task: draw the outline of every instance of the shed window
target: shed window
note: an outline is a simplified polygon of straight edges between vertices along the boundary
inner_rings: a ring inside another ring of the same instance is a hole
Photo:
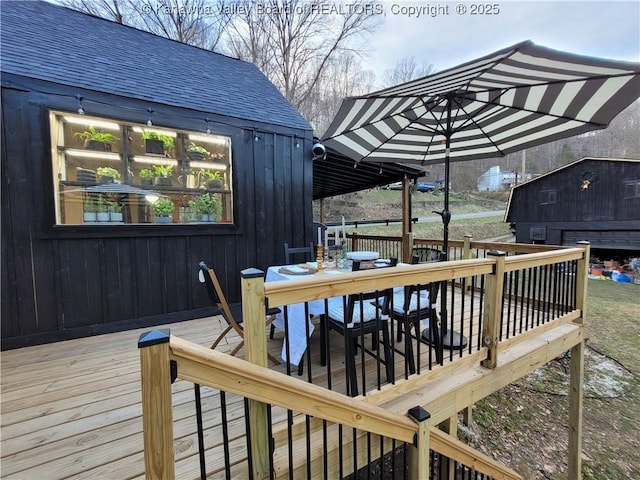
[[[118,226],[127,224],[232,223],[232,183],[231,138],[227,136],[119,122],[101,118],[59,113],[51,113],[54,186],[56,197],[56,224],[84,224]]]
[[[623,198],[627,199],[636,198],[640,198],[640,180],[630,181],[624,182],[623,187]]]
[[[542,205],[551,204],[555,204],[557,201],[557,192],[556,188],[551,190],[543,190],[539,192],[539,204]]]

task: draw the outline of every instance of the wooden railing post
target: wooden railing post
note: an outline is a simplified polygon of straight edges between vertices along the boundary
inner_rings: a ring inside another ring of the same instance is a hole
[[[475,258],[471,247],[471,242],[474,240],[472,235],[464,235],[463,255],[463,259],[470,259]],[[471,277],[466,277],[465,279],[466,291],[471,291]]]
[[[243,314],[245,349],[245,359],[250,362],[264,367],[268,366],[265,313],[264,272],[254,268],[241,271],[242,308]],[[255,400],[248,400],[248,410],[249,424],[251,429],[250,438],[252,477],[257,480],[269,477],[270,444],[268,430],[268,413],[266,404]]]
[[[576,282],[576,309],[580,309],[581,313],[580,318],[576,320],[577,323],[584,324],[586,313],[587,280],[588,278],[590,251],[590,243],[586,241],[577,242],[576,247],[584,249],[584,253],[583,258],[577,261]]]
[[[411,255],[413,250],[414,240],[414,232],[408,232],[405,234],[403,234],[402,241],[402,256],[403,262],[410,263],[411,261]]]
[[[171,370],[169,352],[169,332],[157,331],[143,333],[139,338],[138,345],[140,352],[141,374],[142,409],[145,476],[147,480],[171,480],[175,478],[173,425],[172,411]]]
[[[466,234],[468,235],[464,235],[463,255],[463,259],[471,259],[475,256],[472,250],[471,245],[474,236]],[[467,427],[471,426],[472,422],[472,418],[473,404],[472,404],[464,408],[462,412],[463,416],[463,422]],[[472,281],[472,277],[465,277],[464,284],[465,282],[465,291],[470,292],[473,296]]]
[[[583,406],[584,360],[584,341],[572,347],[570,354],[569,414],[568,465],[568,479],[573,480],[578,480],[582,479],[581,470],[582,452]],[[583,258],[578,260],[576,275],[576,308],[581,311],[581,316],[575,321],[584,325],[588,275],[590,254],[590,243],[585,241],[576,243],[578,247],[584,249]]]
[[[421,480],[429,478],[430,428],[431,428],[430,413],[420,406],[409,409],[409,415],[418,425],[418,432],[414,442],[414,446],[409,448],[408,462],[409,464],[409,478],[413,480]]]
[[[354,251],[359,251],[359,243],[358,236],[356,232],[352,232],[351,237],[351,248],[350,250],[356,252]]]
[[[497,360],[499,339],[500,325],[503,307],[503,291],[506,253],[501,251],[488,251],[487,256],[495,259],[495,265],[494,272],[487,276],[485,292],[485,307],[483,321],[482,341],[484,346],[488,347],[488,355],[487,359],[481,362],[484,367],[494,369],[497,365]]]
[[[449,435],[454,438],[457,438],[458,426],[458,415],[456,414],[446,420],[439,425],[440,430],[441,430]],[[449,460],[441,463],[440,465],[441,467],[439,478],[445,480],[454,480],[455,476],[455,461],[449,457]]]

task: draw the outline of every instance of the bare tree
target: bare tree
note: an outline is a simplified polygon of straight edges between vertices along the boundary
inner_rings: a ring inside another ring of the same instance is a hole
[[[382,80],[383,87],[388,87],[426,76],[431,74],[435,71],[433,65],[423,62],[419,65],[417,64],[414,56],[404,57],[398,61],[393,69],[386,70]]]
[[[60,4],[64,5],[73,9],[96,16],[114,21],[121,24],[129,24],[128,21],[132,12],[130,8],[130,0],[60,0]]]
[[[234,9],[225,1],[193,0],[60,0],[60,3],[80,11],[125,24],[165,37],[188,44],[216,51],[222,33],[231,19]]]
[[[316,133],[320,136],[324,133],[335,116],[342,102],[345,97],[364,94],[374,90],[375,76],[371,70],[364,70],[358,56],[351,52],[344,52],[334,58],[327,66],[325,74],[316,86],[313,96],[308,97],[302,108],[308,121],[312,124]]]
[[[349,4],[329,4],[318,1],[286,0],[270,0],[263,2],[251,2],[247,11],[235,18],[229,31],[226,45],[232,55],[253,62],[280,90],[286,98],[304,114],[307,106],[313,104],[312,97],[316,96],[318,87],[327,78],[332,64],[341,54],[362,52],[365,46],[361,43],[365,36],[376,28],[378,20],[372,9],[374,5],[357,2]]]

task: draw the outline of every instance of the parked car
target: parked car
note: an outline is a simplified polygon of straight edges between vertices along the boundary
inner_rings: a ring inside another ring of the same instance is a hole
[[[385,188],[391,190],[402,190],[402,183],[401,181],[399,182],[395,182],[387,185]]]
[[[437,190],[438,190],[438,187],[432,182],[417,182],[415,186],[415,190],[425,193],[432,193]]]

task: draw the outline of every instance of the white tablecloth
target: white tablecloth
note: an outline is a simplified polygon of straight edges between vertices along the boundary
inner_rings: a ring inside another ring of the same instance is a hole
[[[298,365],[307,347],[308,342],[305,321],[307,321],[309,328],[309,337],[314,333],[314,326],[306,315],[304,302],[299,304],[287,305],[288,330],[291,364]],[[268,268],[265,280],[265,282],[294,279],[298,279],[302,276],[296,275],[289,275],[279,272],[281,266],[273,266]],[[309,315],[325,314],[325,300],[314,300],[316,301],[307,302]],[[281,312],[276,317],[274,324],[280,330],[285,331],[284,324],[284,307],[279,305],[270,305],[270,307],[276,306],[281,307]],[[284,361],[287,361],[287,353],[286,338],[284,338],[281,356]],[[336,299],[329,299],[330,304],[337,301],[341,301],[341,297]]]

